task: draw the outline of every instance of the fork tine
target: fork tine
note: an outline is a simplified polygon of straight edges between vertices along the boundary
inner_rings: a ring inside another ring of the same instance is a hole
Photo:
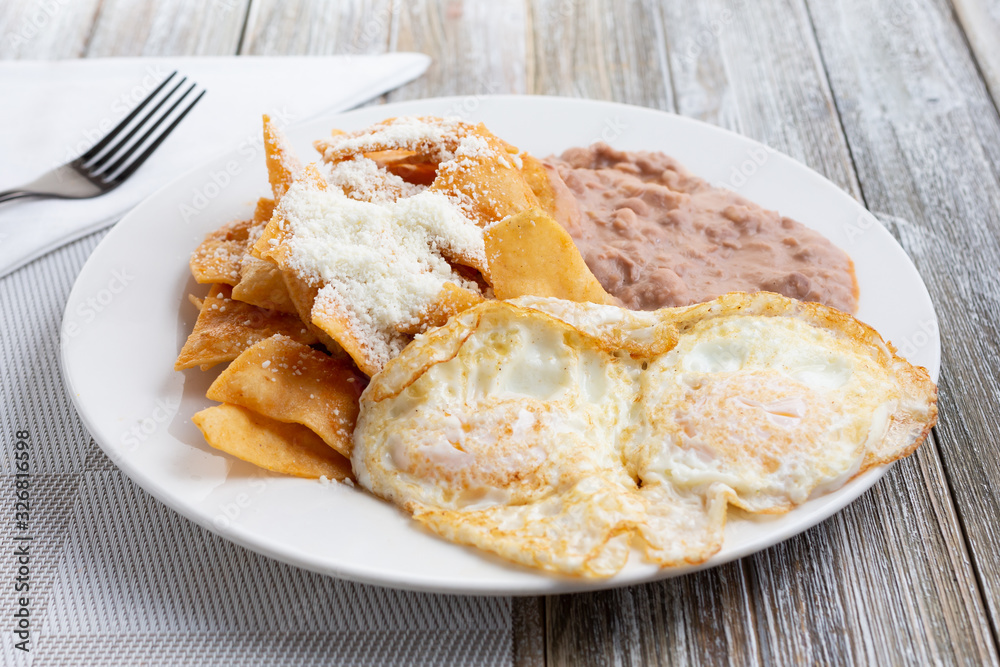
[[[167,84],[178,72],[175,70],[159,84],[159,86],[154,90],[114,128],[97,143],[77,159],[84,162],[88,161],[99,154],[103,148],[109,144],[137,115]]]
[[[102,168],[94,174],[110,179],[115,172],[128,160],[184,100],[195,88],[197,84],[192,83],[190,87],[162,114],[145,133],[121,154],[115,162],[106,168]]]
[[[119,183],[130,177],[146,160],[158,147],[198,102],[204,95],[206,91],[202,90],[195,98],[165,129],[146,150],[118,175],[114,178],[112,182]],[[139,145],[140,141],[135,145]],[[109,173],[113,173],[112,169]],[[164,117],[169,114],[169,111]]]
[[[98,158],[92,163],[85,166],[88,171],[95,175],[105,171],[104,166],[118,154],[128,143],[134,135],[154,117],[159,110],[181,87],[186,81],[188,77],[183,77],[130,131],[102,156]],[[126,151],[125,157],[137,147],[142,142],[142,138]],[[170,113],[168,109],[165,115]]]

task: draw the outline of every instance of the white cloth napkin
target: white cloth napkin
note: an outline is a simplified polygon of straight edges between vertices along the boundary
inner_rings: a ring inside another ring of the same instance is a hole
[[[14,188],[78,156],[110,130],[174,69],[208,91],[205,96],[142,167],[126,183],[111,193],[89,200],[26,200],[0,204],[0,277],[60,245],[113,222],[149,194],[191,168],[245,142],[259,142],[261,113],[270,113],[281,126],[303,121],[320,114],[348,109],[422,75],[431,61],[425,54],[393,53],[369,56],[289,57],[197,57],[75,60],[51,62],[0,62],[0,191]]]

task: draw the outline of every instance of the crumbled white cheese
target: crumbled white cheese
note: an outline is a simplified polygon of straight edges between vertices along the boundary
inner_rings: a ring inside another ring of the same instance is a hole
[[[431,147],[438,150],[437,158],[444,160],[450,159],[454,156],[447,151],[446,146],[454,141],[457,132],[463,125],[457,118],[447,118],[429,122],[421,118],[404,116],[394,119],[360,136],[354,137],[334,137],[329,144],[336,152],[358,154],[380,150],[384,146],[389,145],[403,149],[414,150]]]
[[[353,335],[367,347],[368,357],[381,367],[404,347],[408,339],[397,332],[396,326],[418,317],[429,308],[447,281],[478,292],[477,284],[458,275],[442,255],[442,250],[485,262],[483,231],[444,194],[429,189],[387,204],[353,200],[338,189],[320,190],[303,183],[295,183],[281,200],[281,208],[292,232],[288,240],[290,265],[299,272],[325,283],[313,307],[339,319],[346,316]]]
[[[361,156],[348,160],[344,160],[332,166],[325,167],[325,175],[329,183],[342,189],[349,197],[362,201],[385,203],[393,201],[401,196],[408,197],[415,195],[424,190],[426,186],[415,185],[407,182],[398,176],[380,168],[375,161]]]

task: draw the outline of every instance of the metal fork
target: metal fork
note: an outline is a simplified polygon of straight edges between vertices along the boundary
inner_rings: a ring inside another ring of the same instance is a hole
[[[157,112],[188,81],[185,76],[130,129],[126,129],[144,108],[149,105],[176,75],[176,71],[171,74],[125,118],[93,147],[76,159],[44,174],[32,182],[11,190],[0,192],[0,202],[29,197],[76,199],[96,197],[113,190],[124,183],[152,154],[198,102],[206,91],[202,90],[138,156],[131,159],[197,86],[193,82],[165,112],[157,117]],[[130,144],[130,140],[155,117],[155,121],[141,137]]]

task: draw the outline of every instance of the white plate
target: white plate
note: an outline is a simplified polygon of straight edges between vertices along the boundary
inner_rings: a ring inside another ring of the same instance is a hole
[[[215,373],[172,371],[173,362],[197,316],[186,295],[205,292],[188,275],[188,257],[207,232],[227,221],[249,217],[256,199],[269,193],[260,140],[249,140],[231,153],[180,177],[139,205],[108,234],[84,267],[69,298],[62,329],[62,365],[69,391],[84,421],[100,446],[129,477],[164,503],[208,529],[263,554],[305,568],[348,579],[426,591],[491,594],[547,594],[612,587],[675,576],[698,568],[657,569],[633,555],[624,571],[608,581],[588,581],[555,577],[513,566],[476,550],[451,544],[419,529],[399,510],[359,490],[267,473],[208,448],[189,416],[211,403],[203,396]],[[457,115],[487,124],[497,135],[539,156],[602,139],[621,149],[661,149],[713,183],[730,186],[756,202],[815,228],[849,253],[855,262],[861,293],[859,316],[893,341],[915,363],[926,366],[936,380],[939,362],[939,342],[934,311],[925,287],[911,262],[887,231],[854,200],[814,171],[749,139],[697,121],[647,109],[584,100],[518,96],[433,99],[362,109],[289,129],[290,140],[301,156],[310,157],[312,140],[327,135],[331,128],[355,129],[390,116],[409,114]],[[714,566],[768,547],[824,520],[867,490],[885,471],[876,468],[835,492],[770,521],[730,520],[723,549],[700,568]]]

